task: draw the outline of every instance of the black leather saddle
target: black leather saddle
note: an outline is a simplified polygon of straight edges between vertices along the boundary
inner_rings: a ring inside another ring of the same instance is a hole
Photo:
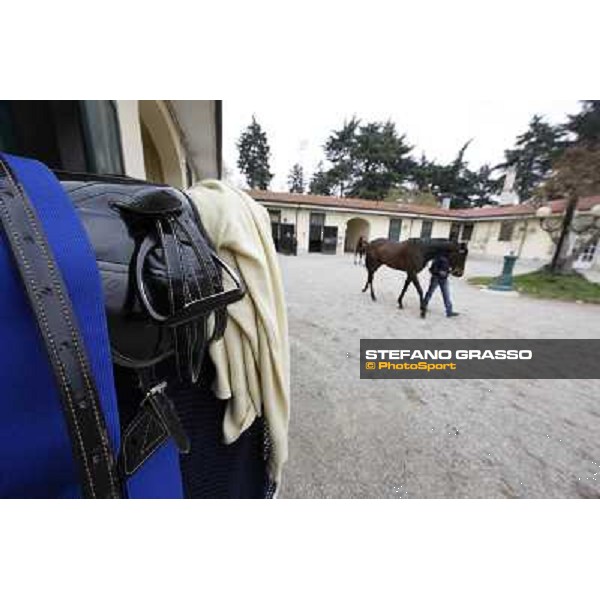
[[[122,366],[141,369],[153,366],[174,356],[178,378],[193,382],[197,380],[206,344],[222,336],[226,322],[226,305],[240,299],[244,293],[242,284],[235,273],[215,253],[193,204],[185,194],[175,188],[122,178],[95,178],[85,175],[57,173],[76,208],[94,249],[102,279],[114,362]],[[222,272],[228,273],[234,288],[224,291]],[[212,313],[213,322],[209,332],[209,317]]]
[[[241,281],[233,270],[218,257],[202,225],[199,215],[190,199],[183,192],[171,187],[126,178],[55,172],[72,200],[94,249],[103,287],[113,361],[116,369],[120,411],[123,419],[122,467],[126,476],[136,471],[158,446],[171,436],[183,454],[190,450],[190,442],[167,391],[196,383],[203,368],[206,348],[210,342],[223,336],[227,320],[226,306],[242,298],[245,292]],[[152,432],[156,443],[147,445],[148,430]],[[224,273],[230,278],[230,285],[224,286]]]

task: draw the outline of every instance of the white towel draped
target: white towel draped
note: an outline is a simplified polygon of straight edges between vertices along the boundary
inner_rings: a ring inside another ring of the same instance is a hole
[[[228,322],[223,339],[211,344],[209,350],[217,372],[213,388],[217,397],[228,402],[223,427],[224,441],[231,444],[252,424],[257,415],[263,415],[267,423],[272,444],[269,472],[272,479],[280,484],[282,468],[288,456],[288,430],[290,399],[289,348],[286,307],[279,264],[273,242],[268,212],[248,195],[219,181],[207,180],[193,186],[188,192],[198,209],[204,226],[220,257],[239,273],[248,291],[243,299],[228,306]],[[228,277],[224,274],[225,286],[229,287]]]

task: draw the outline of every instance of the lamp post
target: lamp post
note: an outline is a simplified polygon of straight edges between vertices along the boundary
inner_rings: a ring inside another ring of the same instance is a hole
[[[537,209],[536,215],[540,220],[540,227],[552,236],[560,232],[556,245],[550,267],[551,272],[556,272],[560,260],[568,247],[567,241],[572,233],[579,235],[591,231],[596,231],[600,230],[600,204],[595,205],[590,212],[591,221],[577,225],[577,218],[578,216],[576,208],[578,199],[576,195],[571,195],[568,200],[564,215],[562,219],[555,222],[552,219],[552,210],[550,206],[546,205]]]

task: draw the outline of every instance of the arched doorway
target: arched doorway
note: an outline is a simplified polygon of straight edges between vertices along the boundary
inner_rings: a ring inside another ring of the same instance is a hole
[[[149,100],[141,100],[139,104],[139,111],[146,176],[148,180],[172,185],[181,188],[185,187],[184,168],[185,162],[179,142],[176,129],[172,122],[167,109],[161,101]]]
[[[370,226],[368,221],[362,218],[356,217],[347,221],[344,248],[344,252],[354,252],[359,239],[361,236],[368,241],[369,237]]]

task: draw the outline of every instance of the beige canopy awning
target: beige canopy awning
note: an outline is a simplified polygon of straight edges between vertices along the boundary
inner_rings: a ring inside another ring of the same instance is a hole
[[[189,163],[197,179],[214,178],[220,178],[222,171],[222,131],[221,100],[172,100],[167,102],[170,112],[180,131],[182,141]]]

